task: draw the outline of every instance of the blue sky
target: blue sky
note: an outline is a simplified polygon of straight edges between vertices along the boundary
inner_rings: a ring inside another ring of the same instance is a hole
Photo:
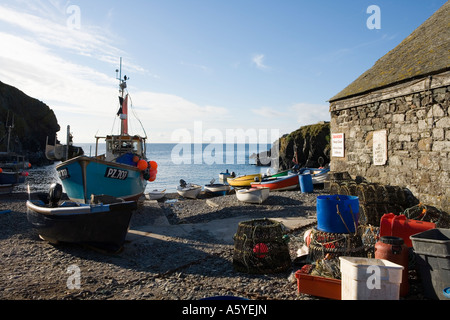
[[[73,1],[41,0],[37,1],[3,0],[0,4],[0,81],[14,86],[47,104],[55,113],[61,126],[60,139],[65,142],[65,127],[70,124],[75,143],[94,142],[95,135],[107,135],[117,128],[118,88],[115,71],[123,57],[123,73],[131,78],[128,85],[134,111],[139,117],[151,142],[179,142],[179,132],[190,133],[201,124],[201,137],[226,135],[226,130],[242,129],[283,134],[296,130],[301,126],[329,120],[328,101],[374,64],[380,58],[395,47],[447,1],[441,0],[378,0],[314,1],[292,0],[187,0]],[[373,4],[380,8],[381,29],[369,29],[366,22],[374,13],[366,11]],[[140,134],[138,124],[131,124],[131,129]]]

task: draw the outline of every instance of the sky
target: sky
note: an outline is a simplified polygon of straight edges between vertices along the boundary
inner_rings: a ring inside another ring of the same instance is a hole
[[[209,142],[230,142],[227,138],[239,133],[249,137],[256,133],[259,140],[272,141],[303,126],[330,120],[328,101],[371,67],[380,58],[394,48],[444,4],[446,0],[319,0],[315,1],[293,0],[142,0],[116,1],[2,0],[0,4],[0,80],[47,104],[54,111],[61,129],[57,137],[64,143],[68,124],[75,144],[95,142],[95,137],[115,133],[120,129],[117,114],[119,108],[117,71],[122,58],[122,75],[129,77],[127,90],[131,100],[130,133],[147,135],[149,143]],[[133,120],[135,114],[141,123]]]

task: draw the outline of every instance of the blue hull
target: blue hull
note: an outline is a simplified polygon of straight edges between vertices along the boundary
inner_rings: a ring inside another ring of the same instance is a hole
[[[71,200],[83,203],[89,203],[91,195],[107,195],[126,200],[137,200],[142,196],[146,188],[147,180],[144,179],[143,174],[138,168],[129,165],[113,162],[109,162],[89,157],[81,156],[67,161],[57,166],[56,169],[61,180],[66,193]]]

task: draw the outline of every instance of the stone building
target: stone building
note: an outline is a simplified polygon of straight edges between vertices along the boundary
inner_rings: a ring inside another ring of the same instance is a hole
[[[395,48],[380,59],[372,67],[330,100],[332,146],[331,159],[331,171],[339,172],[346,171],[354,178],[362,177],[371,182],[407,188],[420,202],[437,207],[450,214],[450,36],[450,0]]]

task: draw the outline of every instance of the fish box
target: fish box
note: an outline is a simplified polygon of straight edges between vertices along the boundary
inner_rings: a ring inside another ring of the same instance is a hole
[[[296,279],[297,277],[298,292],[301,293],[310,295],[320,297],[336,300],[341,300],[341,280],[336,279],[310,275],[303,273],[298,270],[295,274]]]

